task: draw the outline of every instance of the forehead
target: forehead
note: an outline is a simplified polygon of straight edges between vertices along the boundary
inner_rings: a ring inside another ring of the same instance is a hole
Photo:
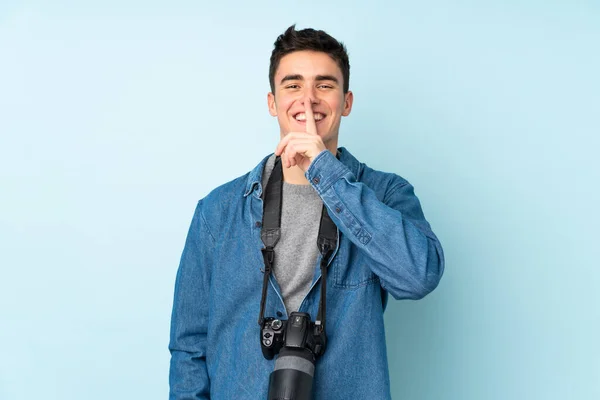
[[[309,79],[318,75],[332,75],[337,77],[341,83],[342,79],[342,74],[341,70],[335,61],[327,54],[323,52],[307,51],[295,51],[281,58],[279,65],[275,74],[275,84],[278,84],[282,78],[288,75],[302,75],[305,79]]]

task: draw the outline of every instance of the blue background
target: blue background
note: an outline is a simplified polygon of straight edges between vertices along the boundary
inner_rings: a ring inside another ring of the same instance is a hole
[[[175,272],[196,201],[218,185],[248,171],[277,146],[278,124],[267,112],[268,63],[273,41],[290,25],[323,29],[348,45],[355,102],[352,114],[342,122],[340,143],[373,168],[399,173],[414,185],[426,215],[444,246],[448,269],[438,289],[423,301],[390,302],[386,317],[393,398],[421,400],[600,399],[600,270],[598,238],[600,99],[600,4],[595,1],[503,1],[283,2],[125,2],[9,1],[0,2],[0,399],[166,399],[168,391],[168,335]]]

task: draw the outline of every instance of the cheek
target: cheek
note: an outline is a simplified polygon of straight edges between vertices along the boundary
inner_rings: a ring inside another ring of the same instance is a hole
[[[277,103],[277,110],[279,115],[283,116],[287,115],[288,112],[292,105],[294,101],[294,99],[286,98],[280,98]]]
[[[281,100],[277,103],[277,118],[278,120],[280,125],[287,127],[290,123],[288,114],[291,107],[293,103],[293,101],[289,101]]]
[[[342,111],[343,113],[343,99],[340,99],[336,96],[337,97],[328,99],[328,104],[331,110],[337,114],[341,114]]]

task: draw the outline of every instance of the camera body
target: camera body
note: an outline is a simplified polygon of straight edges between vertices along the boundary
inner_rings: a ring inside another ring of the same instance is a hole
[[[261,347],[264,357],[269,360],[273,359],[279,353],[282,348],[295,349],[307,349],[313,354],[314,358],[318,357],[325,352],[326,344],[326,335],[321,325],[311,321],[309,313],[293,312],[288,320],[281,320],[270,317],[264,319],[261,330]]]
[[[282,320],[271,318],[265,318],[261,325],[261,346],[264,357],[269,360],[273,359],[277,354],[274,371],[270,375],[267,400],[310,400],[311,397],[316,358],[324,353],[326,345],[326,337],[324,329],[320,323],[311,321],[309,313],[292,312],[288,320]]]

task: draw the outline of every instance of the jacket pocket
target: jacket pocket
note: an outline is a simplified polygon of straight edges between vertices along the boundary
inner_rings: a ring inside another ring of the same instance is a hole
[[[331,266],[333,269],[333,279],[336,287],[344,289],[355,289],[364,286],[379,283],[379,278],[371,270],[366,259],[358,252],[356,248],[352,246],[347,246],[350,248],[340,250],[338,254],[334,259]]]

